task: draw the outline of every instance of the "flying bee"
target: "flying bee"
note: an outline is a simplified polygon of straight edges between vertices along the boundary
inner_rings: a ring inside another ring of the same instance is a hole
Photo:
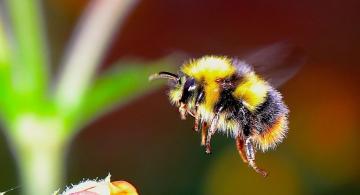
[[[280,44],[276,44],[264,48],[250,55],[242,60],[235,58],[231,58],[224,56],[206,56],[188,61],[182,65],[178,74],[166,72],[160,72],[149,77],[150,80],[162,78],[170,80],[172,84],[169,93],[170,102],[179,108],[181,119],[186,119],[187,114],[195,117],[195,122],[194,127],[195,131],[201,131],[201,145],[205,146],[207,153],[211,153],[211,138],[217,132],[223,133],[235,139],[237,149],[244,163],[246,163],[258,173],[265,177],[268,173],[256,165],[255,160],[256,148],[264,152],[282,142],[286,135],[288,130],[288,119],[289,111],[280,94],[275,87],[277,87],[293,76],[303,62],[303,59],[297,50],[290,51],[289,45]]]

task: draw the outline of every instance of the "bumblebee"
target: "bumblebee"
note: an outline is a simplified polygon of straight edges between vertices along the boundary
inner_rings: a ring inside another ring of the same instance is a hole
[[[270,80],[257,74],[253,66],[249,63],[264,55],[268,57],[272,55],[273,47],[272,46],[250,56],[247,61],[240,60],[236,58],[231,58],[224,56],[206,56],[188,61],[181,66],[179,74],[175,74],[167,72],[160,72],[149,77],[150,80],[162,78],[169,79],[172,85],[168,95],[171,103],[179,108],[181,119],[185,119],[189,115],[195,118],[195,122],[194,127],[195,131],[201,131],[201,145],[206,147],[206,153],[211,153],[211,138],[217,131],[235,139],[237,149],[244,163],[246,163],[258,173],[267,177],[267,172],[256,165],[255,160],[256,148],[264,152],[272,148],[283,141],[288,131],[288,121],[289,109],[285,104],[281,95],[274,87]],[[288,80],[284,77],[279,80]],[[288,72],[287,76],[292,74]]]

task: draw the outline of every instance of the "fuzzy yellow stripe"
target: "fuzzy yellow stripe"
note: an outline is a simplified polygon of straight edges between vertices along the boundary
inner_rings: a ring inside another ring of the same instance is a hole
[[[244,101],[244,105],[251,111],[254,111],[259,105],[263,103],[266,99],[267,92],[269,88],[268,84],[263,80],[253,73],[249,73],[249,74],[245,76],[242,82],[238,85],[233,93],[233,95],[236,99],[240,99]]]
[[[199,59],[191,61],[183,66],[182,68],[182,72],[183,72],[189,76],[194,78],[199,81],[204,81],[208,83],[211,82],[215,82],[216,79],[219,79],[228,77],[234,74],[236,70],[236,68],[232,65],[231,60],[225,57],[211,56],[206,56]]]
[[[212,112],[215,105],[218,101],[220,97],[220,88],[218,84],[216,83],[209,83],[211,84],[207,84],[204,88],[205,94],[205,100],[204,102],[206,109],[207,110]]]

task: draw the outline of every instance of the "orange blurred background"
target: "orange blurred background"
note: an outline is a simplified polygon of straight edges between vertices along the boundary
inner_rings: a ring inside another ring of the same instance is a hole
[[[85,128],[74,140],[68,155],[67,184],[76,183],[83,178],[105,177],[110,172],[114,180],[124,179],[135,185],[140,194],[313,194],[360,194],[360,104],[359,78],[360,28],[360,2],[355,0],[343,1],[338,0],[326,1],[279,1],[273,2],[262,0],[255,1],[175,0],[144,0],[139,3],[128,19],[122,31],[118,33],[103,64],[103,70],[121,57],[134,57],[148,59],[155,59],[174,52],[185,52],[195,56],[210,54],[219,54],[233,56],[240,55],[239,51],[250,49],[286,40],[302,47],[307,53],[308,61],[296,76],[280,89],[291,112],[289,137],[274,151],[257,154],[257,164],[269,171],[270,175],[265,179],[243,164],[237,153],[233,140],[217,134],[213,140],[213,154],[207,156],[200,146],[200,136],[192,131],[193,118],[181,122],[176,108],[171,106],[168,102],[165,88],[144,96],[101,118]],[[44,2],[44,9],[53,65],[57,65],[77,20],[88,1],[50,0]],[[16,186],[18,182],[14,160],[7,145],[3,134],[0,136],[0,160],[2,167],[0,177],[0,183],[3,188]]]

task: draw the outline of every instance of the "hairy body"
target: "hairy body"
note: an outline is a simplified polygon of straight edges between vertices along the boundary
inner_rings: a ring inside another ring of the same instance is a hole
[[[287,132],[288,116],[289,111],[283,101],[281,94],[266,81],[256,74],[251,66],[239,60],[220,56],[206,56],[186,63],[181,67],[180,75],[162,72],[151,76],[151,79],[156,78],[167,78],[175,82],[169,93],[170,102],[179,107],[179,111],[183,120],[189,114],[195,118],[195,124],[194,129],[202,132],[202,139],[201,144],[205,146],[207,154],[211,152],[211,138],[216,132],[220,132],[229,136],[235,139],[238,151],[244,162],[249,164],[253,169],[264,176],[268,175],[265,171],[257,167],[255,163],[255,147],[264,151],[274,147],[283,140]]]

